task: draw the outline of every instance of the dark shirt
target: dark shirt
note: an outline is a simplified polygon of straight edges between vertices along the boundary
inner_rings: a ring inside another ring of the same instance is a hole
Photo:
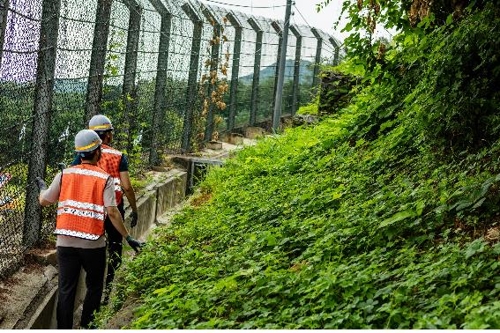
[[[128,160],[125,154],[122,154],[122,155],[119,167],[119,172],[123,172],[128,171]],[[71,166],[77,165],[81,164],[81,160],[77,153],[75,156],[73,162],[72,161]]]

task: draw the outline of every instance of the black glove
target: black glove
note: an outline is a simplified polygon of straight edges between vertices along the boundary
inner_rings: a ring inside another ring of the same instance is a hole
[[[40,177],[36,177],[35,181],[37,186],[41,192],[41,190],[46,190],[47,188],[47,186],[44,180]]]
[[[130,225],[132,229],[133,228],[137,225],[138,217],[138,213],[134,211],[131,214],[131,221]]]
[[[129,236],[126,237],[126,240],[128,243],[134,250],[137,254],[139,252],[142,246],[144,246],[144,243],[141,242],[136,240],[129,235]]]
[[[66,167],[65,163],[60,162],[60,163],[57,164],[59,170],[62,172]]]

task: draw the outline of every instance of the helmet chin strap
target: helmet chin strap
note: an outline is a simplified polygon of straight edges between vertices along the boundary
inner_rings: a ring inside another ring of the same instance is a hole
[[[109,144],[111,141],[112,133],[111,131],[107,133],[105,137],[104,143]]]

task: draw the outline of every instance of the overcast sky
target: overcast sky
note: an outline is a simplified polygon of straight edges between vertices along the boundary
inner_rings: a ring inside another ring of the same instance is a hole
[[[291,23],[307,25],[318,28],[342,41],[349,35],[344,32],[340,32],[345,24],[345,20],[341,21],[337,31],[334,30],[333,26],[340,14],[343,0],[332,0],[328,6],[319,12],[316,11],[316,4],[322,2],[321,0],[293,0]],[[250,14],[284,20],[287,0],[200,0],[203,2],[214,4],[214,5],[227,7],[237,11],[245,12]],[[381,35],[389,37],[389,33],[383,30],[377,32],[377,35]]]
[[[318,28],[331,35],[341,40],[345,38],[346,34],[339,31],[333,31],[333,25],[340,13],[341,5],[342,1],[338,0],[333,1],[324,9],[318,13],[315,4],[320,2],[320,0],[293,0],[292,13],[291,24],[300,24]],[[204,2],[210,3],[215,5],[227,7],[237,11],[240,11],[255,15],[284,20],[287,0],[201,0]]]

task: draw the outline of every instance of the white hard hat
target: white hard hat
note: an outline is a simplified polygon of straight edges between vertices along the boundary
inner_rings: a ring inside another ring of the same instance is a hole
[[[113,130],[113,127],[111,122],[109,118],[103,115],[98,114],[100,115],[97,115],[93,116],[89,122],[89,129],[98,132],[103,132],[111,130]]]
[[[79,131],[75,137],[75,152],[82,153],[95,151],[93,150],[97,149],[101,145],[102,141],[94,130],[85,129],[80,131]]]

